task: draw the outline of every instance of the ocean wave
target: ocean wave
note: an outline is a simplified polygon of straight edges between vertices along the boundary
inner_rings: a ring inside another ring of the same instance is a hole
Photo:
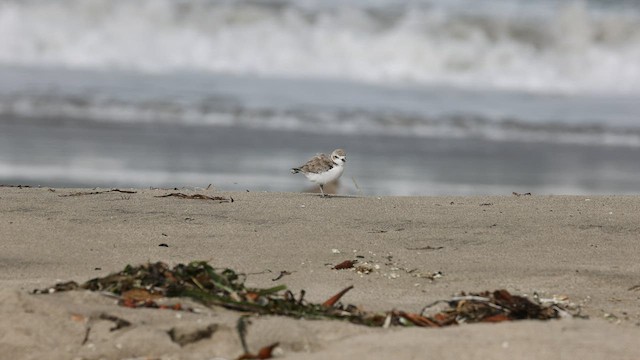
[[[113,69],[155,72],[191,71],[304,78],[330,78],[386,84],[440,84],[465,88],[489,88],[540,92],[640,94],[640,11],[635,7],[620,6],[603,9],[584,1],[568,2],[542,1],[532,5],[520,0],[454,1],[448,7],[441,1],[406,2],[400,1],[355,2],[351,3],[302,1],[256,2],[240,1],[103,0],[0,1],[0,64],[26,66],[60,66],[68,68]]]
[[[247,107],[231,102],[214,103],[207,99],[181,102],[167,100],[129,101],[119,99],[71,95],[39,94],[9,95],[0,98],[0,116],[6,121],[38,121],[66,123],[80,122],[86,126],[92,123],[143,125],[164,124],[176,126],[230,126],[291,132],[324,133],[329,129],[335,129],[344,135],[381,135],[429,138],[482,139],[496,141],[544,142],[562,144],[576,144],[631,147],[640,147],[640,128],[622,123],[614,125],[603,122],[583,122],[573,123],[554,119],[534,121],[510,117],[463,113],[425,114],[406,112],[395,110],[318,108],[271,108]]]

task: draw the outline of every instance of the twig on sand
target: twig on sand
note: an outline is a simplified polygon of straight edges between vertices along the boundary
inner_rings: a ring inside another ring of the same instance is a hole
[[[76,193],[57,195],[60,197],[67,197],[78,196],[91,195],[102,194],[106,193],[115,192],[129,194],[134,194],[138,192],[134,191],[116,189],[112,189],[110,190],[101,191],[87,192],[76,192]]]
[[[158,198],[171,197],[176,197],[184,199],[192,199],[207,200],[218,201],[221,203],[226,203],[224,202],[233,203],[235,200],[231,197],[227,198],[219,196],[210,196],[199,194],[188,195],[183,193],[170,193],[164,195],[154,196]]]

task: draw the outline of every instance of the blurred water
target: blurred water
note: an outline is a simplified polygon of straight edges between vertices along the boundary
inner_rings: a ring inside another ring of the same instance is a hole
[[[423,1],[384,0],[370,1],[305,1],[38,0],[0,1],[0,182],[62,186],[206,186],[210,183],[224,189],[296,191],[305,188],[304,180],[290,175],[287,170],[318,152],[340,147],[347,149],[349,161],[341,192],[370,194],[508,194],[512,191],[546,193],[637,193],[639,185],[640,115],[640,6],[634,1],[487,0]]]
[[[640,170],[636,152],[627,147],[610,147],[536,143],[500,142],[471,139],[425,139],[414,137],[399,138],[394,136],[291,133],[274,130],[256,130],[233,127],[188,127],[165,124],[153,125],[95,124],[91,127],[68,125],[63,127],[53,124],[25,125],[18,121],[0,124],[0,171],[3,175],[2,183],[60,186],[207,187],[209,183],[222,190],[245,190],[300,191],[309,187],[303,177],[290,174],[288,168],[298,165],[316,150],[331,149],[348,144],[348,165],[341,183],[341,193],[370,195],[509,194],[513,191],[552,194],[634,193],[638,183],[637,175]]]
[[[327,1],[95,0],[37,0],[17,1],[5,0],[0,3],[0,62],[7,64],[102,69],[121,69],[151,72],[192,71],[289,77],[348,79],[358,81],[400,85],[408,83],[454,85],[466,88],[492,88],[549,92],[640,93],[640,6],[634,1],[486,0],[359,1],[355,2]]]

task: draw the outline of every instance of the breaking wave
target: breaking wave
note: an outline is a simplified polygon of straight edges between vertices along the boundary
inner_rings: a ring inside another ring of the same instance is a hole
[[[0,2],[0,65],[79,68],[152,72],[196,71],[243,75],[260,75],[296,78],[332,78],[386,84],[420,84],[542,92],[640,94],[640,10],[626,2],[574,2],[502,0],[468,1],[381,1],[369,2],[263,1],[81,0],[5,0]]]

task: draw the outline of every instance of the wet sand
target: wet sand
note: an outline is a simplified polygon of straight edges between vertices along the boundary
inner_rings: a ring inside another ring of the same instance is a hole
[[[61,195],[110,189],[65,189],[1,187],[0,192],[0,304],[0,351],[9,358],[91,359],[132,358],[194,359],[235,358],[243,352],[234,326],[240,313],[192,304],[203,311],[197,314],[147,309],[129,309],[116,306],[113,299],[94,293],[80,291],[47,295],[30,295],[31,290],[70,280],[80,282],[152,260],[173,264],[205,259],[216,267],[227,267],[248,274],[247,285],[261,287],[285,284],[295,293],[306,289],[306,300],[322,302],[349,284],[355,287],[342,300],[369,310],[397,309],[418,312],[427,304],[459,293],[503,289],[521,295],[564,298],[580,306],[589,319],[461,325],[444,329],[375,329],[333,321],[314,321],[272,317],[255,318],[250,326],[247,341],[253,352],[273,342],[280,342],[279,357],[317,359],[363,357],[371,358],[506,359],[635,359],[640,358],[640,300],[639,223],[640,196],[494,196],[472,197],[320,197],[315,194],[178,190],[182,192],[234,197],[233,203],[157,197],[174,191],[133,189],[133,194],[113,192],[74,196]],[[212,325],[218,326],[210,338],[182,346],[172,341],[166,332],[174,328],[188,333]],[[380,267],[369,275],[331,269],[332,265],[359,256],[359,260]],[[128,320],[133,325],[112,332],[113,322],[100,318],[104,313]],[[443,276],[434,280],[415,275],[441,271]],[[272,281],[283,269],[292,273],[277,281]],[[87,324],[93,329],[85,340]]]

